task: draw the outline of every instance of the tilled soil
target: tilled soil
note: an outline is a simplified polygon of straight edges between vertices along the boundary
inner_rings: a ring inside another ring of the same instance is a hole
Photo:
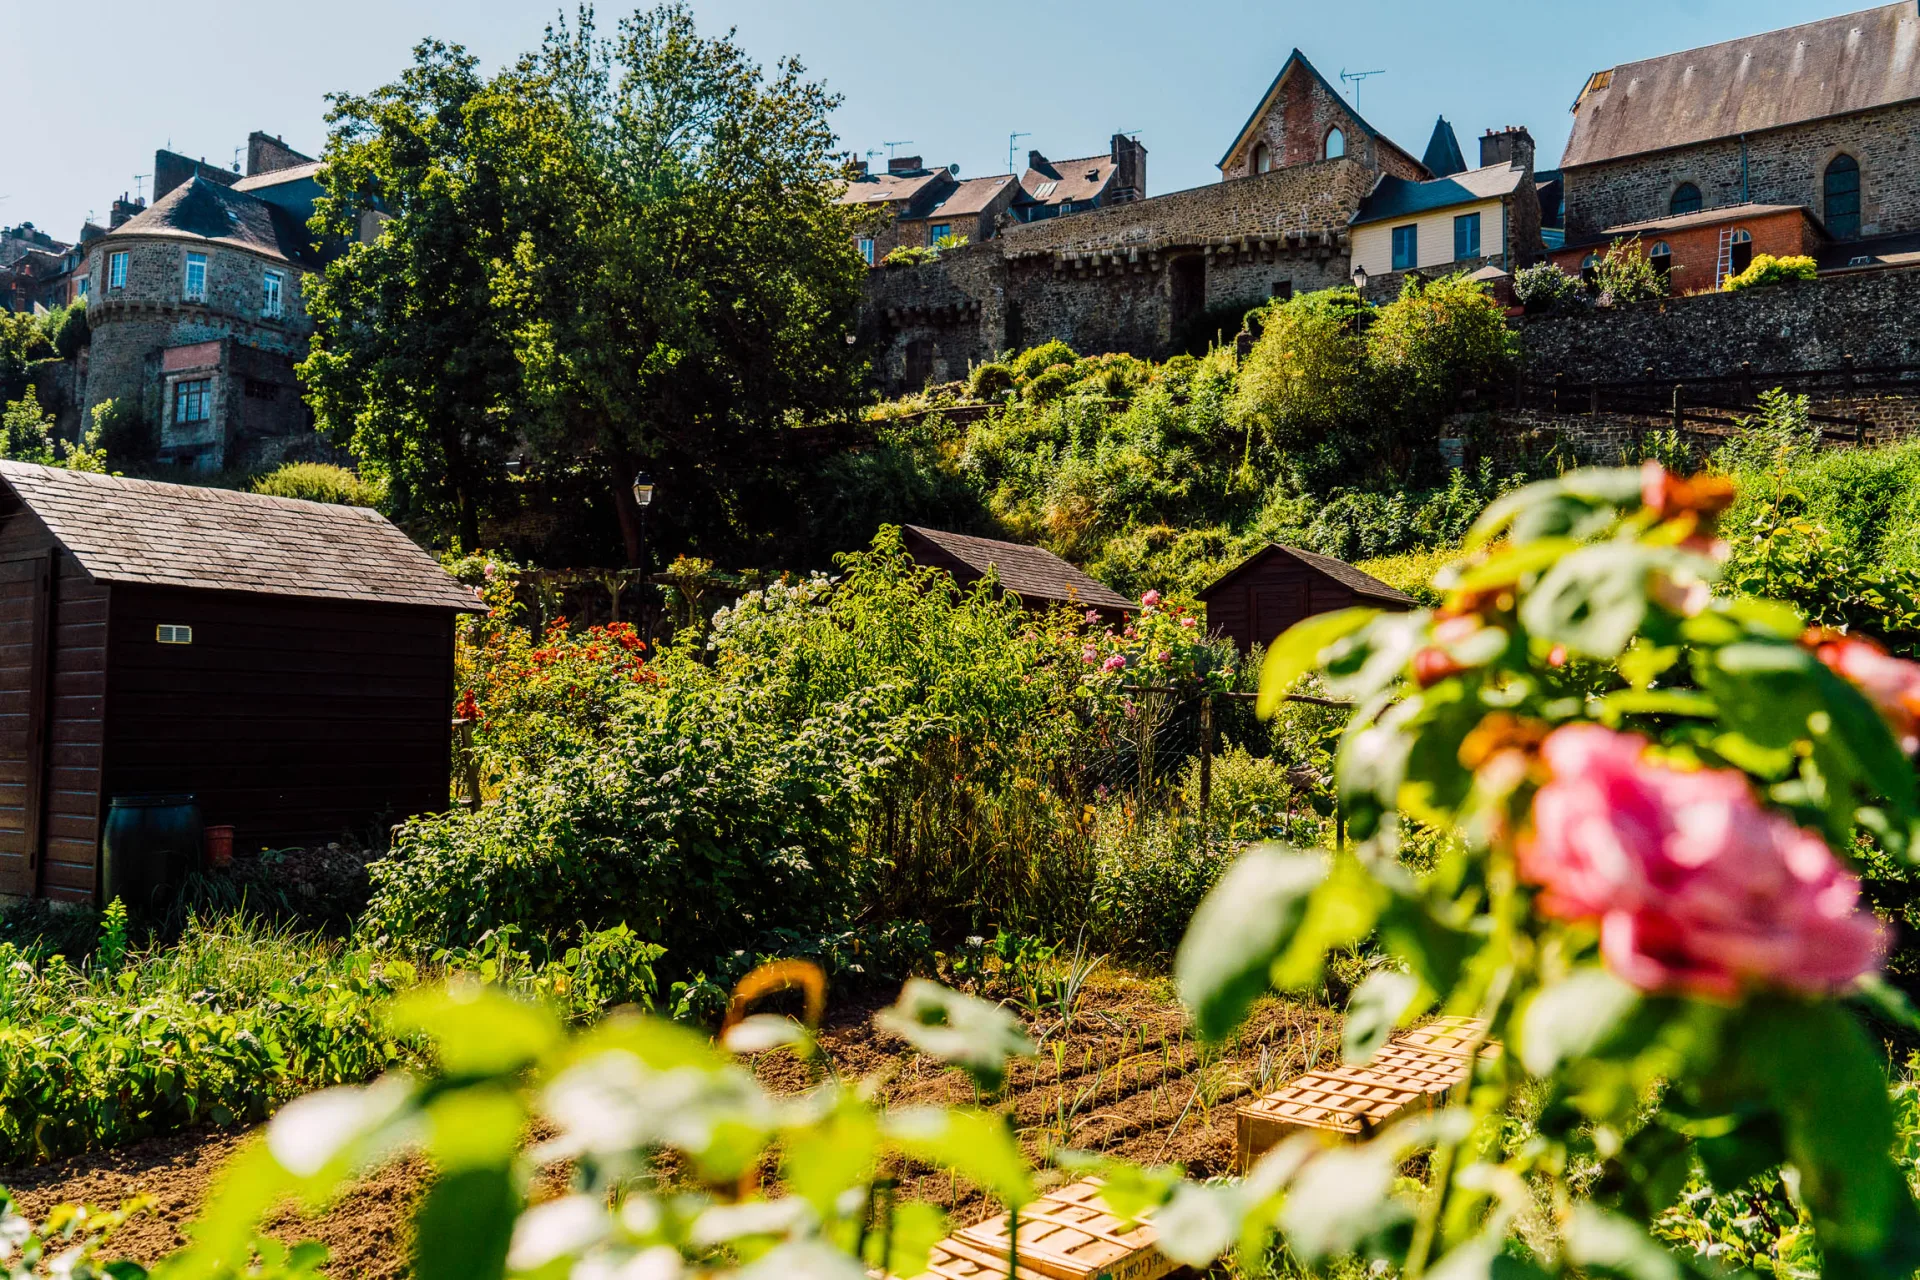
[[[1104,974],[1085,991],[1068,1024],[1057,1012],[1008,1006],[1020,1015],[1040,1048],[1037,1057],[1017,1062],[999,1098],[980,1098],[964,1075],[918,1054],[871,1022],[881,1002],[846,1004],[831,1012],[819,1036],[830,1070],[844,1080],[878,1076],[886,1104],[980,1105],[1007,1113],[1036,1161],[1056,1146],[1101,1152],[1149,1164],[1179,1163],[1192,1178],[1216,1177],[1232,1170],[1235,1107],[1242,1098],[1280,1084],[1315,1063],[1338,1057],[1339,1019],[1327,1010],[1267,1000],[1230,1043],[1205,1048],[1189,1037],[1185,1017],[1164,981]],[[194,1216],[218,1170],[244,1139],[236,1132],[199,1130],[44,1165],[0,1169],[0,1180],[35,1218],[59,1203],[114,1207],[138,1193],[152,1196],[156,1204],[118,1234],[110,1254],[149,1264],[184,1244],[180,1228]],[[403,1161],[354,1186],[321,1216],[304,1220],[290,1207],[265,1225],[268,1232],[288,1243],[315,1238],[330,1248],[329,1274],[337,1280],[398,1280],[408,1274],[409,1219],[432,1174],[423,1161]],[[922,1165],[897,1168],[901,1196],[939,1204],[959,1226],[999,1212],[1000,1206],[964,1182]],[[807,1088],[821,1069],[778,1052],[758,1056],[751,1065],[767,1086],[783,1092]]]

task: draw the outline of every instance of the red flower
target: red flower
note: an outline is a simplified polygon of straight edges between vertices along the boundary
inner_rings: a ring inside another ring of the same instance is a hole
[[[1893,657],[1871,639],[1818,628],[1809,630],[1801,639],[1823,664],[1859,688],[1888,721],[1908,754],[1920,749],[1920,665]]]

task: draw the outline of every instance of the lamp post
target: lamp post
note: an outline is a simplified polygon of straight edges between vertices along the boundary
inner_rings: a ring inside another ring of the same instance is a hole
[[[1352,280],[1357,291],[1364,295],[1369,281],[1369,276],[1363,264],[1355,263],[1352,273]]]
[[[645,622],[644,605],[649,595],[646,591],[647,579],[646,571],[647,563],[646,519],[648,509],[653,498],[655,485],[649,472],[636,473],[632,487],[632,495],[638,511],[639,568],[641,575],[639,598],[643,611],[641,617]],[[645,632],[651,640],[651,631],[648,627]]]

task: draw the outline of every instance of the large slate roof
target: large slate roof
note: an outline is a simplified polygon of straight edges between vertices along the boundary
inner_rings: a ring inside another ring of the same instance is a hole
[[[0,460],[0,480],[96,581],[411,605],[479,611],[475,596],[383,516],[372,510],[197,486],[163,483]]]
[[[1097,609],[1132,610],[1138,605],[1057,556],[1038,547],[907,525],[908,533],[919,536],[980,574],[996,569],[1001,586],[1026,600],[1069,602]]]
[[[1591,76],[1574,108],[1575,120],[1561,166],[1568,168],[1752,133],[1920,98],[1920,7],[1910,0],[1615,67]]]
[[[318,266],[309,235],[285,210],[252,195],[197,176],[168,192],[147,209],[116,228],[106,236],[158,235],[230,245],[306,268]]]
[[[1411,216],[1434,210],[1509,196],[1530,176],[1525,168],[1508,164],[1499,164],[1420,182],[1412,182],[1393,175],[1383,175],[1369,195],[1363,199],[1351,222],[1357,225]]]

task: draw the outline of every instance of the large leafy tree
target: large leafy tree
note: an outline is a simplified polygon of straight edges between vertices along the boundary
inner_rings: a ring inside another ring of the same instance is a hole
[[[528,424],[538,455],[552,465],[595,477],[612,493],[630,563],[641,556],[639,513],[630,496],[630,478],[641,469],[658,471],[684,511],[701,505],[704,525],[761,523],[743,510],[779,455],[776,433],[793,420],[844,407],[856,391],[858,364],[848,343],[864,269],[851,248],[851,215],[833,199],[840,168],[827,115],[838,100],[789,59],[768,78],[731,37],[702,38],[686,8],[675,3],[627,18],[612,39],[597,36],[589,14],[551,30],[542,49],[508,74],[527,139],[545,139],[557,104],[567,145],[544,152],[542,176],[567,222],[522,237],[499,293],[516,316],[516,353],[538,410]]]
[[[458,47],[428,40],[415,48],[413,63],[396,82],[366,95],[334,94],[314,227],[322,237],[347,246],[307,287],[307,306],[317,325],[312,352],[300,368],[321,428],[388,480],[401,512],[455,529],[462,547],[476,546],[480,515],[504,493],[506,460],[515,444],[523,389],[510,316],[495,298],[499,266],[536,220],[540,201],[521,182],[529,136],[527,112],[508,111],[499,89],[480,74],[474,57]]]

